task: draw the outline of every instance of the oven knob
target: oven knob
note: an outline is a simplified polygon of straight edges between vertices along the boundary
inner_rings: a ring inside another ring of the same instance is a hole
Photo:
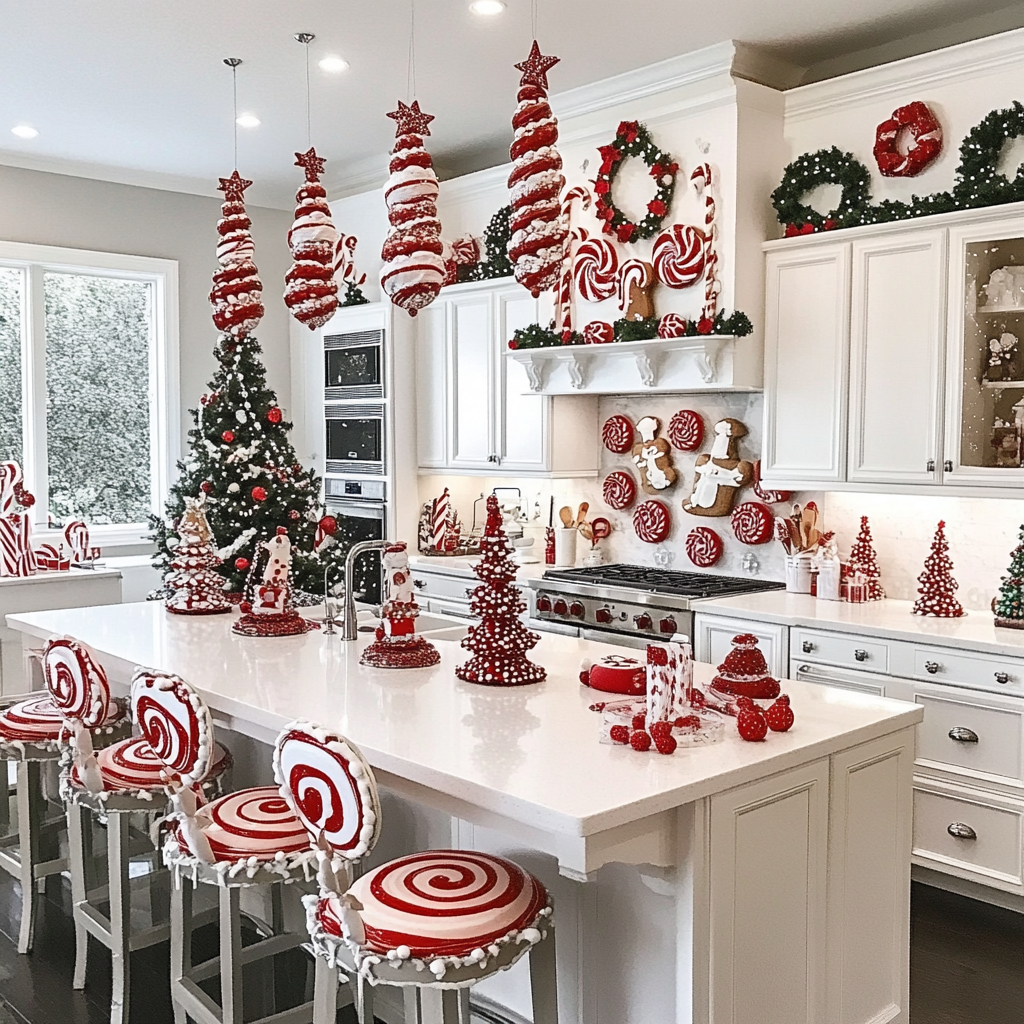
[[[675,618],[671,617],[664,617],[659,622],[659,631],[664,634],[664,633],[673,634],[677,632],[677,624]]]
[[[559,599],[554,602],[553,609],[554,613],[558,615],[566,615],[568,610],[567,602],[563,599]]]
[[[542,595],[537,598],[536,605],[536,611],[547,613],[552,610],[552,603],[550,598],[546,595]]]
[[[636,628],[639,630],[650,631],[653,627],[652,617],[646,613],[641,613],[634,616],[633,620]]]
[[[595,614],[596,621],[601,624],[609,624],[612,620],[612,611],[608,608],[598,608]]]
[[[582,603],[577,601],[572,603],[569,608],[569,614],[575,617],[579,617],[581,618],[585,616],[585,607]]]

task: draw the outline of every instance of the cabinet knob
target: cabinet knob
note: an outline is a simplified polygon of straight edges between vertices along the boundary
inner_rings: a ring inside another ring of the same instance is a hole
[[[936,464],[934,459],[928,459],[926,463],[926,471],[930,473],[935,471]]]
[[[858,649],[854,651],[854,657],[858,662],[862,662],[868,659],[869,655],[868,651],[862,649]]]
[[[997,671],[994,673],[994,677],[997,682],[1001,684],[1006,684],[1009,682],[1010,678],[1009,674],[1004,671]]]
[[[964,727],[954,727],[949,731],[948,735],[951,740],[962,743],[979,743],[979,736],[971,729]]]
[[[955,838],[971,840],[977,839],[977,834],[975,830],[967,824],[960,822],[955,822],[948,825],[947,830],[948,834]]]
[[[426,586],[426,581],[419,579],[413,579],[413,586],[418,589],[424,589]]]
[[[811,653],[814,649],[814,644],[808,640],[804,640],[801,645],[803,653]]]
[[[936,674],[940,669],[940,664],[933,661],[926,661],[924,665],[925,670],[930,674]]]
[[[944,460],[943,467],[945,472],[950,473],[953,471],[953,465],[952,460]]]

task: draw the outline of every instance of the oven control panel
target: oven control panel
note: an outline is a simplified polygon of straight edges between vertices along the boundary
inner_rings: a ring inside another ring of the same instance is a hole
[[[669,640],[675,633],[689,633],[691,613],[636,604],[542,590],[538,591],[535,603],[535,615],[538,620],[599,629],[609,632]]]

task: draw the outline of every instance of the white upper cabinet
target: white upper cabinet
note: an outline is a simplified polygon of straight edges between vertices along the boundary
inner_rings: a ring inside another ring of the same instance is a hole
[[[814,485],[841,481],[845,478],[846,400],[848,349],[850,252],[848,244],[834,244],[769,253],[767,264],[765,355],[765,424],[763,474],[766,481]]]
[[[531,393],[525,367],[503,357],[514,331],[542,319],[538,300],[510,279],[450,286],[417,317],[416,377],[419,469],[496,476],[595,476],[599,467],[597,401],[594,396],[552,397]]]
[[[941,442],[941,387],[945,326],[945,231],[931,230],[855,241],[852,246],[852,289],[849,406],[850,410],[847,481],[870,483],[936,483],[940,472],[938,453]]]

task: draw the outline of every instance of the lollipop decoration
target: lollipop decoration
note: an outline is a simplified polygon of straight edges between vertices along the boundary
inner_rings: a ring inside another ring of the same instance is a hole
[[[711,567],[719,561],[724,551],[724,544],[718,533],[711,528],[699,527],[691,531],[687,536],[685,543],[685,548],[687,556],[694,565],[703,568]]]
[[[757,545],[766,543],[772,539],[774,532],[774,517],[770,508],[761,502],[743,502],[734,509],[731,516],[731,526],[736,537],[742,544]]]
[[[512,210],[508,251],[516,279],[535,296],[558,283],[568,229],[558,200],[566,180],[561,172],[562,160],[557,150],[558,126],[547,99],[547,73],[560,59],[556,57],[542,55],[535,39],[529,57],[515,67],[522,72],[516,110],[512,120],[514,138],[510,152],[512,170],[508,180]]]
[[[657,276],[661,283],[672,289],[681,289],[692,286],[701,280],[704,274],[707,253],[708,239],[700,228],[689,225],[677,224],[657,235],[653,248],[653,263]]]
[[[573,265],[573,277],[578,295],[587,302],[597,302],[610,298],[617,293],[618,287],[619,262],[615,248],[612,243],[598,236],[589,237],[585,229],[580,229],[581,243],[577,249]]]
[[[686,452],[693,452],[700,448],[704,437],[704,422],[699,413],[689,409],[683,409],[675,413],[671,418],[667,432],[669,440],[678,450]]]
[[[602,441],[607,449],[616,454],[624,454],[632,450],[634,439],[634,426],[627,416],[616,414],[606,420],[602,429]]]
[[[217,247],[217,260],[222,268],[213,275],[213,287],[209,297],[213,310],[213,321],[218,330],[227,332],[236,337],[244,336],[254,330],[265,312],[261,300],[262,284],[254,261],[255,247],[250,233],[251,221],[246,212],[243,195],[252,182],[241,177],[236,169],[229,178],[220,178],[218,189],[224,193],[221,218],[217,225],[219,240]]]
[[[647,500],[638,505],[633,516],[633,522],[634,530],[639,539],[647,543],[656,544],[666,539],[670,531],[671,525],[671,516],[668,506],[659,500]]]
[[[32,575],[37,569],[36,555],[31,542],[31,520],[28,510],[35,502],[35,498],[23,488],[21,466],[15,461],[0,462],[0,576],[22,577]]]
[[[385,186],[385,195],[391,227],[382,249],[381,285],[394,304],[406,310],[413,316],[437,297],[445,277],[441,229],[436,207],[439,189],[431,158],[423,144],[423,138],[430,135],[428,125],[435,117],[420,111],[418,100],[409,105],[399,102],[397,110],[386,115],[396,122],[396,139],[389,166],[390,175]]]
[[[630,473],[618,470],[612,472],[605,478],[602,488],[603,499],[608,506],[615,510],[620,511],[630,507],[636,499],[637,489],[636,482]]]

